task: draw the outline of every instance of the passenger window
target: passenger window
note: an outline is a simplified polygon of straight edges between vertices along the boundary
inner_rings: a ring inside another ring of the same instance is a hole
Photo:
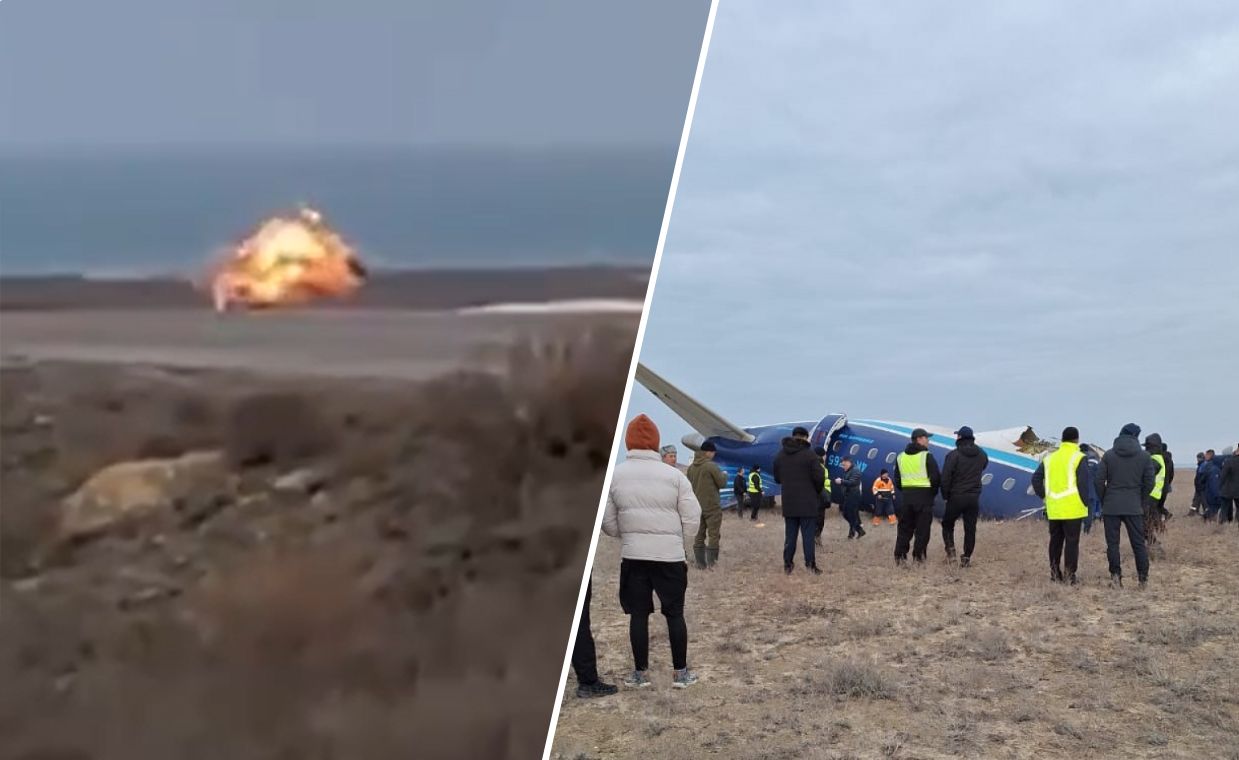
[[[1012,490],[1016,482],[1014,478],[1008,478],[1003,482],[1002,486],[1003,490],[1008,491]]]
[[[993,473],[985,473],[982,478],[981,481],[983,485],[989,485],[993,480]]]
[[[842,441],[837,441],[832,445],[832,450],[837,453],[841,450]]]
[[[1026,490],[1027,495],[1031,496],[1035,495],[1035,489],[1030,485]]]
[[[849,455],[856,455],[859,450],[859,444],[853,444],[849,450]]]
[[[868,451],[867,458],[870,460],[874,459],[878,453],[878,448],[872,448]]]
[[[885,460],[888,465],[894,462],[897,456],[895,452],[890,452],[887,456]],[[991,478],[992,480],[992,475]]]

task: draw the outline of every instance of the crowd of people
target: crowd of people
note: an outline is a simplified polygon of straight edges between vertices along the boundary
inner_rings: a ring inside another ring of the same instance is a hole
[[[692,535],[694,566],[709,571],[719,560],[722,521],[721,494],[728,478],[714,461],[716,446],[704,441],[686,472],[679,470],[674,446],[660,447],[659,430],[646,415],[638,415],[625,429],[626,458],[613,472],[602,523],[602,532],[621,541],[620,606],[628,617],[634,668],[622,682],[629,688],[649,687],[649,620],[656,596],[666,622],[673,666],[672,686],[685,689],[699,680],[688,664],[688,633],[684,613],[689,568],[683,543]],[[1044,501],[1051,580],[1076,586],[1080,538],[1099,516],[1103,523],[1111,587],[1122,588],[1121,538],[1124,531],[1134,556],[1138,585],[1142,590],[1149,581],[1149,547],[1171,515],[1165,505],[1174,477],[1173,458],[1158,433],[1140,442],[1141,427],[1131,422],[1122,428],[1112,447],[1098,459],[1082,448],[1076,427],[1063,429],[1060,446],[1041,460],[1032,477],[1033,491]],[[897,526],[894,555],[896,566],[926,562],[932,531],[935,500],[940,493],[946,505],[940,528],[946,561],[970,567],[976,544],[984,473],[989,463],[970,426],[956,430],[956,447],[946,455],[941,468],[929,448],[929,432],[916,428],[890,472],[883,469],[873,484],[874,524],[893,523]],[[824,449],[811,447],[808,429],[797,427],[782,441],[771,472],[781,491],[781,511],[785,526],[782,569],[791,576],[799,547],[808,573],[821,575],[816,558],[828,508],[837,503],[847,523],[849,541],[866,535],[860,516],[862,479],[850,456],[842,458],[840,471],[831,478]],[[1192,510],[1206,518],[1230,523],[1239,509],[1239,453],[1218,466],[1213,450],[1199,454]],[[572,658],[580,697],[612,695],[619,689],[598,679],[589,616],[592,580],[578,627]],[[737,514],[755,520],[767,494],[762,468],[755,466],[732,479]],[[963,551],[956,553],[955,528],[962,521]]]

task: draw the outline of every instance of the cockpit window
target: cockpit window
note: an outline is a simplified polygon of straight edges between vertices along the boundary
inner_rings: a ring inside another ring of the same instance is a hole
[[[1008,491],[1012,490],[1016,482],[1014,478],[1007,478],[1002,485],[1003,490]]]

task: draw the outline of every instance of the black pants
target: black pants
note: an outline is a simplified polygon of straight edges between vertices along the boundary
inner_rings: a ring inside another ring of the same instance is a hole
[[[815,558],[814,533],[816,525],[816,517],[784,517],[785,523],[785,543],[783,557],[785,566],[793,564],[795,556],[798,535],[803,545],[803,549],[806,567],[815,567]]]
[[[933,504],[917,505],[902,503],[899,509],[895,555],[896,559],[907,559],[909,544],[912,544],[912,557],[917,560],[925,560],[930,538],[933,520]],[[915,534],[915,544],[911,543]]]
[[[857,536],[863,532],[860,520],[860,505],[858,500],[843,504],[843,514],[849,525],[849,537]]]
[[[970,558],[975,547],[976,529],[979,513],[979,494],[962,494],[957,496],[953,496],[947,501],[943,518],[941,523],[944,546],[948,549],[948,553],[954,550],[955,525],[957,520],[962,518],[964,539],[962,556]]]
[[[657,595],[667,624],[673,667],[678,670],[686,668],[688,633],[683,613],[688,574],[687,562],[663,562],[643,560],[621,559],[619,596],[622,610],[630,616],[630,637],[635,669],[641,671],[648,670],[649,650],[648,619],[654,610],[653,596]]]
[[[1065,559],[1065,569],[1067,578],[1076,575],[1078,564],[1079,543],[1083,518],[1063,520],[1048,520],[1050,538],[1049,545],[1049,559],[1052,572],[1056,577],[1060,576],[1062,571],[1060,561]]]
[[[1230,522],[1234,521],[1237,512],[1239,512],[1239,499],[1230,498],[1226,497],[1222,497],[1221,506],[1220,510],[1218,514],[1219,522]]]
[[[745,496],[743,492],[735,492],[736,502],[736,516],[742,518],[744,513],[746,503],[745,500]]]
[[[757,494],[749,493],[748,498],[751,509],[751,520],[757,520],[758,512],[763,500],[763,494]]]
[[[827,511],[829,507],[829,500],[823,499],[818,507],[815,528],[815,537],[819,539],[824,530]]]
[[[592,685],[598,681],[595,643],[591,633],[590,616],[590,610],[592,594],[592,578],[588,586],[573,648],[571,660],[579,686]]]
[[[1103,515],[1109,570],[1112,575],[1121,575],[1120,530],[1124,525],[1134,554],[1139,579],[1147,579],[1149,570],[1149,558],[1145,541],[1143,515]]]

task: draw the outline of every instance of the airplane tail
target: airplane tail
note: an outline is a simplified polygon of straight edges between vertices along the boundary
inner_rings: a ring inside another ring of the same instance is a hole
[[[661,401],[705,438],[717,437],[744,443],[752,443],[756,438],[738,426],[712,411],[701,403],[670,383],[639,362],[636,373],[635,379]]]

